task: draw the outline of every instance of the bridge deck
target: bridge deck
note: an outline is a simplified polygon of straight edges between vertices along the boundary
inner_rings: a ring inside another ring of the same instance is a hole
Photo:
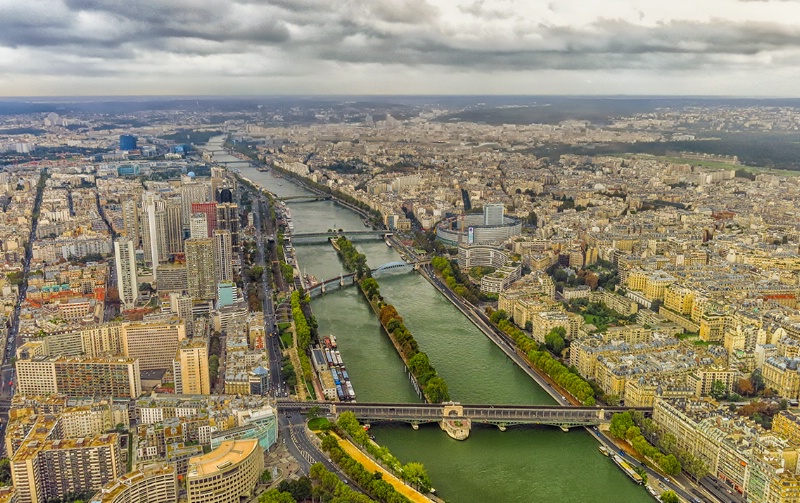
[[[415,404],[380,403],[342,403],[320,402],[278,402],[278,409],[299,410],[304,411],[316,406],[328,412],[337,414],[347,411],[353,412],[359,419],[374,421],[394,421],[409,422],[414,424],[441,421],[445,419],[468,419],[477,423],[500,424],[533,424],[578,425],[598,424],[609,421],[613,413],[631,410],[627,407],[576,407],[529,405]],[[634,408],[644,412],[651,412],[651,408]]]

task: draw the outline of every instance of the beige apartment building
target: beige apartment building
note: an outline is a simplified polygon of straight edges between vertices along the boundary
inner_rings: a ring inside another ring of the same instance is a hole
[[[101,358],[81,357],[48,357],[38,356],[34,358],[16,361],[18,392],[23,395],[38,396],[60,393],[69,396],[96,396],[137,398],[141,393],[140,371],[138,360],[124,357]]]
[[[45,503],[49,501],[61,500],[71,495],[98,490],[104,485],[122,476],[124,472],[124,464],[120,451],[118,434],[106,434],[90,438],[68,439],[50,439],[34,431],[15,453],[11,459],[11,472],[19,503]]]
[[[177,479],[175,467],[165,463],[149,465],[128,473],[116,480],[109,482],[89,500],[93,503],[173,503],[178,501]]]
[[[210,394],[210,382],[208,362],[208,339],[204,338],[182,339],[175,358],[174,374],[176,381],[176,394]]]
[[[256,439],[247,439],[222,442],[217,448],[210,452],[190,459],[186,482],[188,503],[239,503],[240,499],[244,497],[249,498],[252,494],[257,481],[264,469],[263,450]]]

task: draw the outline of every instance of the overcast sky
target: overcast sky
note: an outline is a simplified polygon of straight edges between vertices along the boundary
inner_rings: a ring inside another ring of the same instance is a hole
[[[333,94],[662,94],[780,96],[800,96],[800,1],[790,0],[341,0],[0,0],[0,96],[62,95]]]

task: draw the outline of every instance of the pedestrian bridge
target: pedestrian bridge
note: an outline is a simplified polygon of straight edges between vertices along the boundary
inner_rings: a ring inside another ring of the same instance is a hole
[[[437,422],[449,434],[455,438],[459,435],[466,439],[471,423],[478,423],[496,425],[503,431],[509,426],[530,424],[558,426],[565,431],[573,427],[590,426],[609,422],[614,413],[628,411],[631,407],[576,407],[554,406],[496,405],[470,405],[453,402],[434,404],[357,403],[307,402],[277,401],[278,410],[304,413],[317,406],[321,412],[337,415],[347,411],[353,412],[361,422],[403,422],[411,424],[415,429],[421,424]],[[641,411],[648,415],[652,412],[652,408],[632,408]]]

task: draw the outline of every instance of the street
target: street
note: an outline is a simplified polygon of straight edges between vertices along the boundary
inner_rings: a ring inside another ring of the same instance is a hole
[[[266,343],[269,359],[270,389],[274,396],[283,396],[285,392],[281,371],[282,363],[282,356],[273,301],[273,294],[267,274],[265,243],[263,230],[266,226],[268,230],[273,226],[268,217],[262,225],[262,212],[266,211],[265,215],[269,215],[268,200],[259,194],[254,207],[254,226],[256,230],[255,240],[258,252],[257,264],[265,269],[262,285],[264,298],[263,304],[266,338]]]

